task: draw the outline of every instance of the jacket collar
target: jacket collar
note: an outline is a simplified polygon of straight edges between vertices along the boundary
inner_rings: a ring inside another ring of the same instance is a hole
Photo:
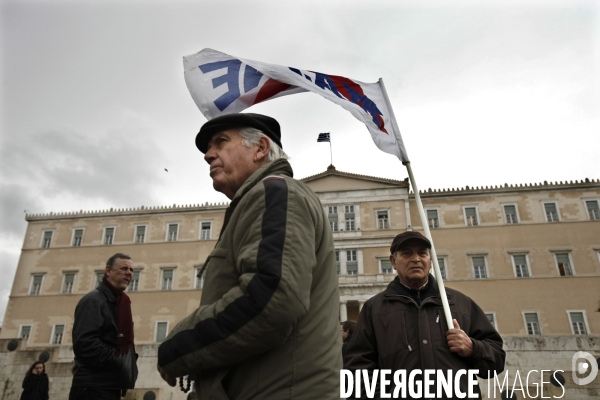
[[[105,284],[101,283],[100,283],[97,288],[97,289],[107,297],[108,301],[117,303],[116,302],[116,297],[112,292]]]
[[[219,240],[225,230],[231,216],[237,205],[246,193],[250,191],[256,184],[269,175],[282,175],[290,177],[293,177],[293,171],[288,161],[284,159],[278,159],[262,166],[255,171],[251,175],[238,190],[235,195],[225,213],[224,221],[219,238]]]
[[[255,171],[251,175],[238,190],[234,196],[232,204],[240,199],[254,186],[268,175],[283,175],[293,177],[293,171],[288,161],[284,159],[278,159],[262,166]]]
[[[390,282],[388,286],[384,292],[384,297],[389,298],[400,296],[406,299],[406,303],[410,301],[410,296],[406,287],[400,283],[398,275],[396,276],[392,282]],[[438,284],[432,274],[429,274],[428,283],[430,295],[427,299],[423,300],[423,302],[428,299],[432,299],[429,301],[439,305],[443,304],[442,303]],[[446,290],[446,296],[450,305],[455,303],[452,300],[451,294]]]

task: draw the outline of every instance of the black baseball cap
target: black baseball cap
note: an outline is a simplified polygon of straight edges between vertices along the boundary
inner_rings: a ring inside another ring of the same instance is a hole
[[[411,240],[416,240],[424,242],[429,249],[431,248],[431,244],[430,240],[425,237],[425,236],[418,232],[412,231],[408,231],[400,234],[395,237],[391,245],[390,250],[391,254],[394,254],[404,242]]]
[[[210,120],[203,125],[196,137],[195,142],[197,147],[202,153],[206,153],[209,141],[213,135],[219,132],[230,129],[251,127],[261,131],[280,147],[282,148],[281,139],[281,131],[279,123],[275,119],[265,115],[250,113],[236,113],[219,116]]]

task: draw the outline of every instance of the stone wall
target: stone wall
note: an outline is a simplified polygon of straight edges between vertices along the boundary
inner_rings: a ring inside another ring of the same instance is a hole
[[[597,361],[600,356],[600,336],[530,336],[526,337],[510,337],[505,339],[504,348],[507,353],[506,370],[497,377],[501,384],[508,373],[507,385],[511,389],[515,386],[515,399],[534,398],[542,398],[542,387],[544,398],[560,398],[568,400],[600,399],[600,375],[591,383],[585,386],[579,386],[574,383],[572,371],[572,358],[576,351],[588,351]],[[66,400],[71,386],[73,362],[72,346],[27,347],[24,340],[12,340],[19,346],[13,351],[8,350],[11,339],[1,339],[0,344],[0,400],[18,400],[21,393],[21,384],[27,370],[31,364],[46,353],[47,357],[46,369],[50,379],[50,400]],[[156,371],[156,357],[158,344],[137,345],[139,373],[136,389],[128,392],[127,399],[146,400],[168,400],[185,399],[186,395],[177,388],[171,388],[163,382]],[[488,380],[479,380],[484,399],[501,399],[500,390],[496,386],[496,397],[493,391],[495,381],[491,379],[488,384]],[[564,379],[563,388],[550,383],[550,375],[559,370]],[[505,383],[503,391],[508,387]],[[540,385],[542,378],[545,383]],[[154,398],[149,392],[154,393]]]

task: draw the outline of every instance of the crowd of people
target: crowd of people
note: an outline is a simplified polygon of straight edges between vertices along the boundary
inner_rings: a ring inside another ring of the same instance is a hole
[[[209,165],[214,188],[231,199],[219,238],[202,271],[206,271],[200,306],[175,326],[157,350],[157,372],[170,386],[184,385],[183,376],[192,390],[188,398],[209,399],[339,399],[340,370],[413,369],[479,369],[482,378],[490,371],[502,372],[505,357],[500,336],[474,301],[456,290],[447,289],[447,296],[454,319],[451,327],[445,326],[438,284],[431,273],[430,241],[418,232],[408,231],[395,236],[390,248],[390,261],[397,274],[385,291],[374,296],[364,304],[357,321],[339,321],[339,294],[333,238],[327,215],[317,196],[303,183],[292,178],[293,172],[281,142],[281,127],[275,119],[259,114],[239,113],[217,117],[204,124],[196,137],[196,145]],[[69,400],[118,400],[134,387],[138,373],[130,299],[124,292],[133,278],[133,261],[129,255],[117,252],[107,260],[103,282],[80,300],[76,308],[72,335],[75,366]],[[43,363],[34,363],[23,382],[23,399],[48,399],[48,382]]]

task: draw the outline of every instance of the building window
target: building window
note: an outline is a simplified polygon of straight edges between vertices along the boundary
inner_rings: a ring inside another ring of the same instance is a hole
[[[587,335],[588,331],[584,313],[586,311],[568,311],[569,318],[571,323],[572,331],[573,335]]]
[[[478,226],[479,224],[477,214],[477,208],[475,207],[464,207],[464,214],[465,222],[466,226]]]
[[[202,269],[202,267],[198,267],[196,268],[195,269],[195,289],[199,290],[203,289],[204,283],[204,276],[206,272],[205,270],[203,274],[200,278],[199,275]]]
[[[330,223],[330,227],[332,232],[337,232],[338,230],[338,225],[337,221],[329,221]]]
[[[516,205],[503,205],[505,220],[507,224],[516,224],[520,221],[518,221],[517,210]]]
[[[345,212],[345,230],[348,231],[353,231],[356,229],[355,222],[355,209],[354,205],[346,205],[344,206]]]
[[[341,272],[340,267],[340,259],[339,250],[335,250],[335,258],[337,270],[337,275],[340,275]]]
[[[573,276],[574,274],[570,259],[569,253],[555,253],[555,257],[560,277],[561,276]]]
[[[588,200],[586,201],[585,201],[588,214],[590,220],[600,220],[600,210],[598,200]]]
[[[19,333],[18,338],[22,339],[26,339],[28,340],[31,334],[32,326],[33,325],[21,325]]]
[[[382,274],[392,274],[394,270],[393,271],[393,267],[389,259],[380,259],[380,270]]]
[[[388,229],[390,228],[389,221],[389,212],[386,210],[382,211],[377,211],[377,225],[378,229]]]
[[[146,225],[137,225],[136,228],[135,238],[134,242],[139,244],[140,243],[145,243],[146,229]]]
[[[512,257],[514,266],[515,274],[517,278],[529,277],[530,275],[526,255],[513,255]]]
[[[445,258],[442,257],[438,257],[437,259],[441,274],[441,275],[444,281],[445,280],[447,279],[447,274],[445,262]]]
[[[178,233],[178,224],[168,224],[167,240],[168,242],[172,242],[177,241]]]
[[[104,228],[103,243],[105,245],[112,245],[114,240],[115,227],[106,227]]]
[[[54,325],[51,340],[51,344],[56,345],[58,345],[62,344],[63,337],[65,326],[66,325]]]
[[[40,247],[45,248],[49,248],[51,244],[53,233],[53,231],[44,231],[43,234],[41,245]]]
[[[496,313],[491,312],[486,312],[485,314],[488,319],[488,320],[497,331],[496,321],[495,314]]]
[[[472,259],[474,275],[475,280],[476,279],[486,279],[487,277],[487,273],[485,261],[485,257],[479,256],[473,256]]]
[[[354,275],[358,274],[357,250],[347,250],[346,253],[346,270],[348,275]]]
[[[156,323],[155,334],[155,342],[162,342],[166,339],[168,331],[168,322],[158,322]]]
[[[354,218],[352,218],[346,217],[345,222],[345,230],[348,231],[354,231],[355,229],[355,222]]]
[[[161,289],[164,290],[172,290],[173,283],[174,271],[173,269],[166,269],[162,271],[162,282]]]
[[[538,313],[536,312],[530,312],[528,313],[524,313],[525,323],[526,328],[528,336],[529,335],[541,335],[540,323],[539,322]]]
[[[337,206],[328,206],[328,218],[332,232],[337,232],[339,229],[338,213],[338,209]]]
[[[211,222],[201,222],[200,225],[200,240],[210,240],[211,236],[211,232],[212,224]]]
[[[74,229],[73,234],[72,243],[70,244],[74,247],[80,247],[82,243],[82,241],[84,230],[82,229]]]
[[[96,272],[96,278],[95,287],[97,287],[102,283],[104,276],[105,272]]]
[[[75,273],[65,273],[64,276],[62,288],[62,294],[71,294],[73,293],[73,289],[75,277]]]
[[[138,270],[139,271],[134,271],[133,274],[132,279],[127,289],[128,292],[134,292],[139,290],[140,271]]]
[[[30,289],[29,291],[29,295],[38,295],[41,293],[41,289],[44,275],[43,274],[39,274],[37,275],[33,275],[31,281]]]
[[[439,223],[438,210],[434,209],[428,209],[430,210],[426,210],[429,228],[432,229],[437,228],[439,227]]]
[[[555,222],[559,221],[559,217],[557,204],[554,202],[548,202],[543,204],[547,222]]]

